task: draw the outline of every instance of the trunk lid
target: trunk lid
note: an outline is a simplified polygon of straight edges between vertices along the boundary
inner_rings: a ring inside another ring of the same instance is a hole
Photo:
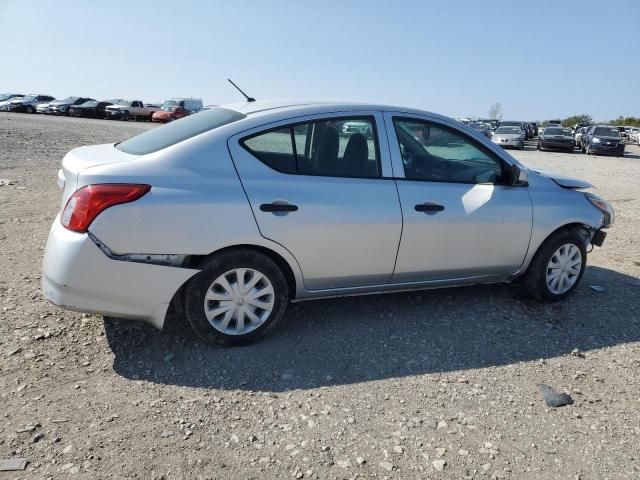
[[[138,156],[123,152],[115,148],[113,144],[100,144],[102,145],[85,146],[76,148],[67,153],[63,159],[62,164],[62,168],[59,170],[57,182],[59,187],[63,189],[62,202],[61,208],[64,208],[69,198],[76,190],[79,173],[88,168],[106,164],[116,163],[131,160]]]

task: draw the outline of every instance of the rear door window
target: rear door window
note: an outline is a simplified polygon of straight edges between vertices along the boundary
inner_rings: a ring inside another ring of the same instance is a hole
[[[374,178],[380,177],[380,157],[374,117],[362,117],[325,119],[281,127],[244,138],[241,143],[251,154],[271,168],[283,173],[337,177]]]

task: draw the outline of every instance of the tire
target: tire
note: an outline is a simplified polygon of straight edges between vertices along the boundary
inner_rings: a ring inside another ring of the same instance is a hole
[[[122,121],[129,121],[129,118],[130,116],[128,112],[127,112],[123,114],[121,118]]]
[[[266,255],[250,249],[238,248],[208,258],[198,267],[203,270],[190,280],[185,287],[183,301],[185,314],[189,323],[198,336],[209,344],[235,345],[244,345],[256,341],[277,325],[283,318],[289,299],[289,290],[285,276],[276,263]],[[244,271],[244,282],[256,281],[256,277],[262,275],[254,286],[250,287],[250,292],[238,296],[238,269]],[[245,333],[237,332],[242,323]],[[263,308],[254,306],[254,302],[266,306]],[[251,321],[250,314],[255,318],[256,322]],[[207,316],[206,309],[208,310],[210,321]],[[226,298],[230,300],[220,300]]]
[[[520,281],[525,293],[530,297],[545,302],[553,302],[562,300],[572,294],[575,289],[580,282],[586,268],[587,253],[584,241],[575,230],[563,230],[554,234],[543,243],[534,256],[525,274]],[[563,257],[560,253],[563,247],[567,258],[571,259],[566,262],[571,268],[567,267],[564,273],[560,267],[551,267],[554,256],[558,265],[564,265]],[[563,277],[566,273],[567,283],[561,286],[557,284],[555,292],[552,286],[555,278],[559,278],[558,282],[564,282]],[[575,271],[579,264],[579,272]],[[559,274],[552,276],[559,270]],[[568,286],[567,290],[562,289]]]
[[[590,150],[589,145],[587,145],[585,151],[585,153],[588,157],[588,155],[592,155],[591,154]]]
[[[541,142],[538,142],[537,149],[537,150],[541,151],[543,150]]]
[[[25,110],[25,113],[31,114],[35,113],[35,108],[30,105],[28,105]]]

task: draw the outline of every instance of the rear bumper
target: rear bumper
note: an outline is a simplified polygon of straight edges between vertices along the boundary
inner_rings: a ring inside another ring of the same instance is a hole
[[[56,217],[48,237],[43,263],[42,288],[45,298],[54,304],[65,309],[95,314],[142,320],[152,324],[157,328],[162,329],[166,312],[174,294],[186,281],[198,272],[199,270],[114,260],[106,256],[95,244],[88,235],[69,231],[60,224],[59,217]]]

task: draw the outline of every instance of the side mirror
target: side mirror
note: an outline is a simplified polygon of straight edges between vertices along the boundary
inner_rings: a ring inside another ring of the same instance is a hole
[[[526,169],[520,168],[520,166],[514,164],[509,167],[509,185],[516,186],[523,186],[528,185],[528,174]]]

